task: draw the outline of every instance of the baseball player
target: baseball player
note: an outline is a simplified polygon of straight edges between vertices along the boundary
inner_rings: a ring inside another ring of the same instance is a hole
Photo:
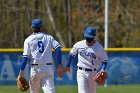
[[[55,49],[56,57],[56,58],[58,62],[57,70],[59,77],[62,77],[63,73],[63,70],[61,64],[62,54],[60,46],[60,44],[50,35],[42,32],[42,21],[39,19],[34,19],[32,22],[31,27],[33,30],[33,34],[32,34],[27,38],[25,39],[24,44],[24,49],[22,59],[21,66],[18,78],[23,76],[23,72],[26,66],[26,65],[29,58],[30,60],[29,64],[31,65],[30,72],[30,81],[29,79],[30,87],[30,93],[39,93],[39,91],[40,85],[45,93],[55,93],[54,78],[54,73],[52,65],[53,63],[52,53],[51,49],[53,48]]]
[[[73,58],[78,54],[78,60],[77,67],[78,65],[77,74],[78,89],[78,93],[96,93],[96,84],[97,84],[93,79],[93,78],[96,74],[98,69],[101,67],[101,71],[104,72],[105,72],[106,66],[107,66],[108,58],[104,50],[104,49],[100,43],[94,40],[94,39],[96,35],[96,29],[93,27],[89,27],[91,26],[87,27],[86,28],[84,32],[84,34],[85,40],[80,41],[75,44],[72,48],[68,56],[67,66],[64,68],[64,72],[70,71],[70,66]]]

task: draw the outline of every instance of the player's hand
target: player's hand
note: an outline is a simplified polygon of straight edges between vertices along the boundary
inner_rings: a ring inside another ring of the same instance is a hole
[[[62,65],[58,65],[57,70],[58,76],[61,77],[63,76],[63,70]]]
[[[65,67],[64,70],[64,72],[70,72],[70,67]]]
[[[23,77],[23,70],[20,70],[18,78],[19,77]]]
[[[103,69],[101,69],[100,72],[103,73],[106,71]]]
[[[93,77],[93,81],[94,80],[99,84],[103,85],[104,84],[107,77],[107,72],[106,74],[105,70],[101,69],[103,70],[101,70]]]

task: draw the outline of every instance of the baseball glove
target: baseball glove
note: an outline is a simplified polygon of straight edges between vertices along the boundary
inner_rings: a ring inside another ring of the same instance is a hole
[[[25,78],[24,77],[20,77],[20,75],[17,79],[17,83],[18,89],[24,92],[24,91],[28,90],[30,86],[29,85]]]
[[[104,84],[107,77],[107,73],[104,71],[100,71],[93,77],[93,81],[94,80],[99,84],[103,85]]]

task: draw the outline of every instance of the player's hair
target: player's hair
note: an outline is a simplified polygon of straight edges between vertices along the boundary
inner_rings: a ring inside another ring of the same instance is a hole
[[[40,29],[42,28],[38,28],[34,29],[33,27],[33,32],[35,33],[43,31]]]

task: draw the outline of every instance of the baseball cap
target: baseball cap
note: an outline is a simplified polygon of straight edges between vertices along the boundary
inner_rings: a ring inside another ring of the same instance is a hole
[[[96,35],[96,29],[93,27],[86,27],[85,31],[84,32],[84,37],[87,38],[94,38]]]
[[[31,26],[33,26],[31,27],[36,29],[41,27],[42,26],[42,22],[41,19],[34,19],[32,22]]]

